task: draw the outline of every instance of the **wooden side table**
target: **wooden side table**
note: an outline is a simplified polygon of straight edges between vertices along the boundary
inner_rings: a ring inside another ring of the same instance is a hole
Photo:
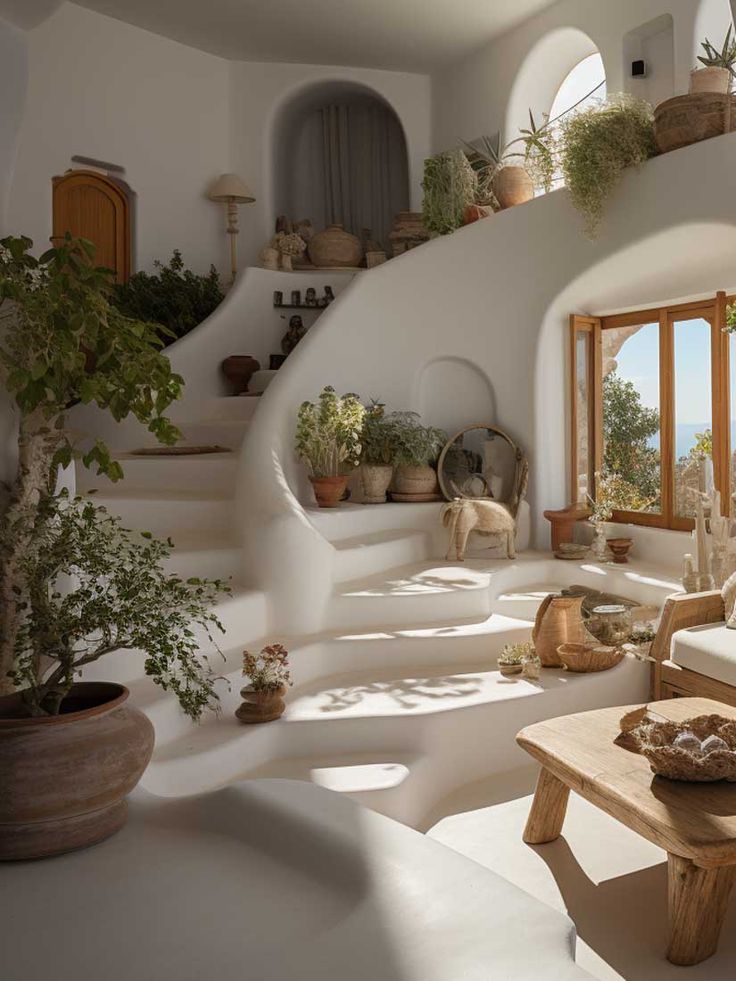
[[[589,509],[579,504],[573,504],[564,509],[558,510],[547,510],[543,512],[544,516],[551,524],[552,551],[557,552],[561,544],[573,541],[574,528],[576,523],[587,519],[592,513]]]
[[[530,725],[516,736],[518,744],[543,765],[523,841],[537,845],[553,841],[561,835],[570,789],[668,853],[669,940],[667,958],[676,965],[696,965],[715,953],[736,874],[736,785],[728,783],[698,784],[681,783],[653,776],[647,759],[614,744],[622,715],[638,706],[597,710]],[[649,708],[654,715],[677,722],[700,715],[716,713],[736,720],[736,708],[705,699],[683,698],[653,703]]]

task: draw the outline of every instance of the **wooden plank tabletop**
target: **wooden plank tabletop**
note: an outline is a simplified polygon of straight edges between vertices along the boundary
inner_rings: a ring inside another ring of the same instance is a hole
[[[736,784],[722,782],[706,784],[683,783],[655,776],[646,758],[615,745],[623,715],[642,706],[629,706],[591,711],[538,723],[524,729],[517,736],[518,744],[572,790],[647,839],[673,854],[688,858],[702,868],[712,868],[736,864]],[[704,714],[717,714],[736,719],[736,708],[705,699],[683,698],[651,703],[648,707],[651,714],[676,722]]]

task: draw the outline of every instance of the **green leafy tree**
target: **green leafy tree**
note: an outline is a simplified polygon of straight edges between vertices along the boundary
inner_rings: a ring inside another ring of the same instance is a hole
[[[614,474],[621,478],[617,483],[618,499],[613,503],[615,507],[627,510],[639,510],[657,501],[660,495],[660,451],[651,445],[651,439],[660,432],[659,411],[644,406],[636,387],[630,382],[623,379],[614,371],[605,378],[603,385],[604,472],[610,475]]]
[[[33,243],[27,236],[0,240],[0,379],[17,407],[19,427],[17,474],[5,490],[0,518],[0,691],[7,686],[21,615],[19,605],[29,600],[22,567],[32,549],[38,547],[34,534],[36,508],[56,489],[58,469],[76,458],[115,481],[124,474],[102,440],[80,453],[66,422],[69,407],[77,402],[94,404],[118,421],[132,415],[164,443],[173,444],[180,434],[164,414],[168,407],[182,393],[183,381],[160,350],[161,342],[155,325],[126,317],[110,304],[114,272],[94,265],[94,245],[84,240],[67,239],[37,259],[31,252]]]
[[[141,271],[131,276],[127,283],[117,285],[114,290],[112,301],[120,312],[130,318],[162,325],[162,338],[166,344],[171,340],[185,335],[211,315],[224,298],[218,272],[213,265],[206,275],[199,275],[185,268],[180,250],[175,250],[167,266],[157,260],[153,263],[158,272],[151,274]]]

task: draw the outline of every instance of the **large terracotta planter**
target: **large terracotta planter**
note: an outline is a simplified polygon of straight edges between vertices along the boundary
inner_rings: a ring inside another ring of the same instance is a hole
[[[22,718],[20,697],[14,694],[0,698],[0,860],[42,858],[87,846],[110,836],[124,825],[127,814],[126,796],[134,789],[150,760],[154,744],[154,729],[147,717],[128,703],[129,691],[122,685],[103,683],[77,683],[64,704],[65,712],[55,717]]]
[[[255,724],[273,721],[279,718],[285,710],[284,696],[287,688],[283,685],[273,691],[263,691],[248,687],[243,688],[240,693],[244,701],[235,713],[239,721],[245,724]]]
[[[504,166],[495,175],[492,182],[492,189],[500,207],[505,209],[525,203],[534,198],[534,183],[528,172],[522,166]]]
[[[386,497],[393,475],[393,467],[389,465],[378,465],[362,464],[360,470],[361,483],[364,504],[380,504],[386,502]]]
[[[338,476],[336,477],[309,477],[313,487],[318,505],[322,508],[334,508],[338,507],[345,493],[347,482],[346,476]]]
[[[404,466],[396,469],[392,487],[392,495],[396,500],[407,501],[413,500],[418,501],[434,499],[438,495],[439,485],[436,471],[430,466]]]
[[[323,231],[313,236],[308,245],[309,257],[314,265],[321,268],[358,267],[363,257],[363,249],[358,238],[344,230],[341,224],[333,224]]]
[[[689,94],[710,93],[721,94],[725,95],[731,91],[732,77],[730,72],[727,68],[709,67],[704,67],[691,71]]]
[[[654,121],[655,138],[658,151],[664,153],[730,132],[736,125],[736,96],[714,93],[700,93],[690,95],[680,96],[667,100],[656,107]]]

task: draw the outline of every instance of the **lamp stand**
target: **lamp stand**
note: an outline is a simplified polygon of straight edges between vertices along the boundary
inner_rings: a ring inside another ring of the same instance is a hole
[[[239,233],[238,212],[238,206],[234,198],[228,198],[226,205],[227,213],[227,233],[230,238],[231,276],[231,284],[235,282],[238,267],[237,256],[237,237]]]

